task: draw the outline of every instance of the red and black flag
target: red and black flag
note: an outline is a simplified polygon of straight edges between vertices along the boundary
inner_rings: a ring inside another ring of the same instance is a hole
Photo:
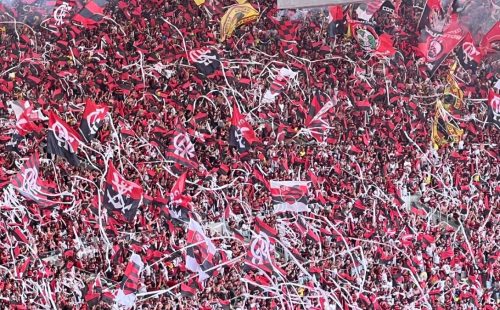
[[[481,60],[482,56],[480,51],[475,46],[472,37],[471,33],[469,32],[459,46],[456,53],[458,59],[460,64],[463,68],[467,70],[469,69],[475,72]]]
[[[41,206],[51,206],[58,202],[51,200],[49,194],[54,191],[47,183],[39,179],[39,158],[38,153],[35,152],[24,164],[21,168],[20,172],[13,177],[11,181],[12,184],[17,191],[26,198],[35,202]]]
[[[245,264],[247,268],[254,269],[258,269],[263,271],[269,274],[272,274],[274,268],[272,263],[271,256],[271,242],[268,235],[264,233],[260,233],[260,234],[253,238],[249,245],[249,246],[245,260]]]
[[[180,292],[182,296],[191,298],[195,296],[197,292],[197,291],[201,289],[201,286],[196,279],[190,279],[187,284],[182,283],[180,288]]]
[[[418,25],[418,29],[422,30],[425,28],[429,28],[435,31],[437,29],[437,25],[436,21],[441,20],[444,12],[441,6],[441,0],[427,0]]]
[[[305,125],[309,130],[314,139],[319,142],[323,142],[329,127],[330,127],[328,119],[329,115],[329,110],[333,107],[334,103],[326,98],[325,96],[318,93],[316,93],[313,98],[309,107],[308,115],[306,117],[305,121]]]
[[[137,292],[140,281],[139,277],[145,264],[142,261],[140,256],[134,253],[131,257],[128,263],[123,277],[120,286],[121,289],[125,295],[133,294]]]
[[[187,241],[188,245],[186,252],[186,268],[191,271],[197,272],[201,281],[206,279],[210,276],[205,271],[213,266],[213,258],[216,252],[216,248],[212,241],[207,237],[202,227],[198,222],[191,218],[189,223],[186,241]]]
[[[498,127],[500,127],[500,95],[496,93],[495,93],[493,89],[489,89],[488,100],[488,122],[492,123]]]
[[[74,21],[79,22],[85,26],[89,26],[94,25],[98,23],[103,19],[104,13],[104,9],[107,4],[110,0],[93,0],[88,2],[84,8],[72,18]]]
[[[176,181],[173,186],[170,192],[168,202],[168,206],[165,207],[168,214],[170,218],[175,219],[186,222],[190,219],[190,209],[189,207],[190,197],[183,195],[185,188],[185,184],[187,173],[188,172],[184,172]]]
[[[21,102],[17,100],[9,101],[7,102],[14,113],[17,121],[15,126],[17,131],[21,136],[25,136],[32,132],[41,133],[42,128],[33,122],[40,120],[39,114],[37,112],[33,111],[33,107],[27,102]]]
[[[427,62],[428,75],[432,76],[440,65],[446,59],[449,54],[459,43],[463,38],[465,34],[461,28],[456,16],[452,15],[450,18],[450,22],[445,26],[443,31],[437,31],[432,23],[426,23],[424,28],[421,31],[421,33],[418,46],[421,53],[425,58]],[[423,16],[422,19],[431,17],[428,16]]]
[[[266,189],[270,190],[270,183],[261,171],[256,167],[254,167],[253,170],[253,177],[263,184],[266,188]]]
[[[343,34],[346,32],[345,27],[346,27],[346,23],[344,17],[343,10],[341,5],[337,5],[335,6],[330,6],[328,7],[329,15],[329,23],[327,31],[329,37],[333,37],[338,34]]]
[[[271,194],[274,206],[275,206],[274,213],[282,212],[309,212],[308,203],[308,185],[309,181],[275,181],[271,180],[270,184],[271,188]]]
[[[265,103],[270,103],[274,102],[276,97],[285,89],[288,84],[289,80],[294,78],[298,74],[291,69],[285,68],[280,68],[276,75],[274,77],[270,87],[264,94],[262,101]]]
[[[497,21],[496,23],[491,29],[483,38],[481,41],[480,45],[481,53],[484,55],[491,52],[498,52],[499,50],[500,44],[500,21]]]
[[[166,158],[188,168],[196,169],[198,166],[197,158],[196,157],[194,144],[191,142],[189,134],[185,130],[181,128],[177,128],[173,133],[171,142],[167,150],[166,154]]]
[[[379,33],[376,29],[373,24],[365,21],[353,20],[348,19],[349,25],[352,31],[353,36],[361,47],[365,50],[374,54],[391,57],[395,55],[396,51],[393,45],[393,41],[391,35],[384,33]]]
[[[216,309],[229,310],[231,309],[231,304],[230,300],[227,300],[219,299],[215,302],[215,306],[219,308]]]
[[[282,21],[278,20],[270,14],[268,14],[269,19],[274,23],[278,31],[278,35],[280,39],[280,53],[285,56],[285,51],[289,51],[293,54],[297,53],[298,51],[297,45],[298,33],[301,23],[297,21],[287,20]]]
[[[94,281],[89,282],[87,286],[85,287],[83,291],[84,299],[88,306],[92,307],[97,306],[101,299],[102,291],[102,285],[99,273]]]
[[[257,217],[255,219],[255,225],[254,230],[258,233],[260,234],[263,233],[271,238],[272,238],[271,241],[278,238],[278,234],[277,230],[273,227],[272,227]]]
[[[111,212],[117,211],[121,212],[126,219],[130,222],[133,221],[138,209],[143,193],[142,187],[133,182],[126,180],[115,168],[111,161],[109,161],[104,192],[103,205]]]
[[[199,72],[204,75],[209,75],[213,73],[220,68],[221,64],[219,58],[218,51],[214,48],[210,48],[205,47],[193,50],[188,53],[188,57],[190,62],[195,65]]]
[[[256,142],[259,142],[251,125],[246,121],[245,116],[241,114],[236,103],[233,106],[233,112],[230,130],[229,131],[229,145],[234,147],[241,153],[249,151],[251,145]]]
[[[87,100],[85,109],[82,118],[79,129],[83,136],[86,141],[92,140],[96,135],[98,131],[101,127],[105,118],[106,118],[108,111],[108,107],[104,105],[97,105],[91,100]]]
[[[71,165],[78,166],[79,162],[77,155],[77,151],[81,138],[77,132],[65,122],[60,119],[55,113],[49,111],[49,123],[47,145],[47,152],[64,157]]]

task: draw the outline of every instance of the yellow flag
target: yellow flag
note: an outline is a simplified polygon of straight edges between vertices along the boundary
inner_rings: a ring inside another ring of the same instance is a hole
[[[205,0],[194,0],[195,3],[199,6],[200,6],[205,3]]]
[[[435,115],[432,127],[431,139],[433,144],[434,149],[438,149],[440,147],[452,142],[458,143],[462,138],[464,132],[463,129],[459,128],[452,119],[446,116],[446,108],[439,99],[436,103]]]
[[[259,13],[252,5],[248,3],[232,5],[225,13],[221,20],[220,27],[221,41],[225,41],[227,38],[231,37],[235,29],[240,26],[247,23],[257,20]]]
[[[447,78],[448,85],[446,87],[444,92],[445,108],[448,111],[450,111],[451,104],[455,109],[459,110],[463,107],[463,99],[464,95],[453,75],[456,69],[456,62],[451,68]]]

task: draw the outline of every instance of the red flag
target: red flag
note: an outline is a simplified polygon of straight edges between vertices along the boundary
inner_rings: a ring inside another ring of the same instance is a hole
[[[488,122],[489,122],[496,125],[496,126],[500,127],[500,95],[499,95],[492,90],[494,89],[490,89],[488,95]]]
[[[119,288],[123,291],[124,295],[135,294],[139,288],[140,278],[139,278],[143,268],[144,268],[144,264],[140,256],[134,253],[131,257],[126,267],[122,281]]]
[[[79,22],[85,26],[93,25],[99,23],[103,19],[104,9],[108,2],[108,0],[94,0],[87,3],[85,7],[77,14],[73,18],[73,20]]]
[[[190,139],[190,137],[183,128],[178,127],[174,132],[171,142],[167,150],[166,154],[166,158],[172,160],[177,163],[186,167],[196,169],[198,166],[198,162],[197,160],[194,146]]]
[[[422,33],[420,37],[418,46],[420,51],[427,61],[429,75],[432,76],[439,66],[445,60],[448,55],[459,43],[463,38],[465,33],[461,28],[456,16],[452,15],[450,18],[450,23],[447,25],[442,33],[434,31],[428,27],[422,30]]]
[[[53,154],[58,155],[63,157],[71,164],[75,166],[79,166],[79,161],[76,153],[81,139],[80,135],[71,127],[50,110],[49,115],[49,126],[47,144],[47,152]]]
[[[108,113],[109,108],[105,105],[96,105],[92,100],[88,99],[86,102],[86,106],[81,120],[79,129],[86,141],[92,140],[101,126]]]
[[[466,69],[471,69],[475,71],[483,56],[479,49],[475,47],[472,37],[471,32],[467,33],[467,34],[457,50],[457,57],[462,67]]]
[[[454,252],[452,248],[450,247],[449,246],[446,250],[440,253],[440,258],[444,260],[444,259],[449,258],[454,256]]]
[[[270,183],[270,189],[273,202],[275,207],[274,212],[300,212],[309,211],[308,204],[308,181],[273,181],[273,179]]]
[[[256,137],[251,125],[248,123],[243,115],[241,115],[237,105],[235,103],[233,106],[233,112],[230,130],[229,133],[229,145],[237,148],[240,153],[247,152],[252,144],[260,141]]]
[[[481,53],[483,54],[487,54],[488,52],[495,51],[492,47],[493,43],[496,42],[500,41],[500,21],[497,21],[496,23],[491,29],[483,38],[481,41],[480,45]]]
[[[143,190],[141,186],[133,182],[126,180],[115,168],[110,160],[108,163],[108,169],[106,177],[105,192],[103,199],[103,204],[110,212],[117,211],[121,212],[129,222],[132,222],[137,212],[138,207],[143,194]]]
[[[20,172],[13,177],[11,181],[13,186],[17,190],[26,198],[34,201],[41,206],[49,206],[54,205],[57,201],[52,201],[48,195],[53,189],[48,186],[46,182],[43,182],[39,177],[39,156],[36,151],[24,164],[21,168]]]

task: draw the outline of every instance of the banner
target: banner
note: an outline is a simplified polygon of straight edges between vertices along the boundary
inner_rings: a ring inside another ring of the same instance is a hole
[[[227,38],[231,37],[235,29],[244,24],[257,20],[259,13],[250,3],[240,4],[231,6],[226,12],[222,18],[220,24],[221,41],[225,41]]]
[[[394,15],[396,12],[394,4],[389,0],[386,0],[382,5],[380,9],[380,12],[382,12],[385,14]]]

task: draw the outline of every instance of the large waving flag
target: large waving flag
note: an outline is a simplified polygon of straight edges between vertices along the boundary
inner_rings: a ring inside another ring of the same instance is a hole
[[[395,55],[396,51],[393,45],[392,37],[386,33],[378,33],[374,27],[373,24],[365,21],[353,20],[349,18],[348,20],[350,28],[354,37],[360,46],[365,50],[374,54],[378,55],[391,57]]]
[[[500,22],[499,20],[483,38],[481,41],[480,46],[481,51],[483,54],[487,54],[489,52],[496,51],[493,47],[494,42],[498,43],[499,41],[500,43]]]
[[[236,103],[233,106],[233,112],[230,130],[229,133],[229,145],[234,147],[241,153],[249,151],[251,144],[255,142],[259,142],[255,135],[255,133],[250,124],[246,121],[245,117],[241,114]]]
[[[308,185],[309,181],[275,181],[271,180],[270,183],[272,200],[275,207],[274,212],[305,212],[309,211],[308,205]]]
[[[457,143],[461,140],[463,133],[463,129],[461,129],[453,118],[449,114],[445,109],[441,101],[436,102],[436,111],[432,129],[431,138],[435,149],[453,142],[453,143]]]
[[[465,33],[460,26],[457,15],[452,15],[448,24],[444,27],[442,31],[438,31],[431,21],[425,22],[421,22],[423,26],[418,46],[421,53],[425,58],[427,62],[428,72],[429,76],[433,75],[437,69],[455,47],[461,42],[464,37]],[[421,20],[432,20],[432,15],[424,14]],[[427,5],[429,7],[429,1]]]
[[[85,7],[78,13],[73,17],[73,21],[79,22],[85,26],[94,25],[102,21],[105,7],[110,0],[94,0],[87,3]]]
[[[87,100],[85,109],[82,118],[79,129],[83,136],[86,141],[92,140],[96,135],[98,131],[101,127],[108,113],[108,107],[104,105],[96,105],[92,100]]]
[[[47,143],[47,152],[64,157],[71,165],[78,166],[79,162],[77,155],[78,148],[81,138],[77,132],[65,122],[60,119],[55,113],[49,111],[49,123]]]
[[[477,68],[482,58],[482,55],[480,51],[474,44],[471,33],[469,32],[459,46],[456,53],[458,59],[461,66],[466,70],[470,69],[474,72]]]
[[[23,165],[19,173],[18,173],[12,178],[11,183],[18,192],[26,198],[35,202],[41,206],[50,206],[56,204],[57,202],[52,200],[48,195],[54,191],[47,183],[42,181],[39,177],[39,155],[35,152]]]
[[[259,13],[250,3],[244,3],[231,6],[225,13],[221,19],[220,26],[221,41],[225,41],[227,38],[231,37],[235,29],[244,24],[257,20]]]
[[[488,122],[489,122],[495,125],[500,128],[500,95],[494,92],[493,89],[489,89],[488,100]]]
[[[214,48],[203,47],[197,49],[191,50],[188,54],[189,61],[194,64],[200,73],[204,75],[209,75],[213,73],[220,68],[221,64],[219,58],[218,51]]]
[[[191,141],[189,134],[182,128],[177,127],[173,133],[172,139],[166,153],[166,158],[172,160],[176,163],[188,168],[192,168],[196,169],[198,166],[198,162],[196,156],[194,144]]]
[[[126,219],[130,222],[132,222],[137,212],[143,194],[143,190],[141,186],[133,182],[126,180],[115,168],[111,161],[109,161],[104,192],[103,206],[111,212],[117,211],[121,212]]]
[[[133,307],[135,303],[136,297],[135,295],[139,288],[140,280],[140,274],[144,268],[144,264],[140,256],[134,253],[131,257],[127,265],[126,269],[115,298],[115,301],[119,304],[126,307]]]
[[[309,130],[312,136],[319,142],[323,142],[327,132],[330,125],[328,119],[329,114],[329,110],[333,107],[334,103],[326,98],[326,97],[318,93],[316,93],[313,97],[310,105],[308,114],[305,120],[305,125]]]
[[[209,276],[209,271],[207,270],[214,266],[213,261],[213,257],[216,252],[216,248],[212,241],[207,237],[202,227],[198,222],[191,218],[189,224],[187,236],[187,242],[189,246],[186,251],[186,268],[191,271],[197,272],[201,281],[206,280]]]

